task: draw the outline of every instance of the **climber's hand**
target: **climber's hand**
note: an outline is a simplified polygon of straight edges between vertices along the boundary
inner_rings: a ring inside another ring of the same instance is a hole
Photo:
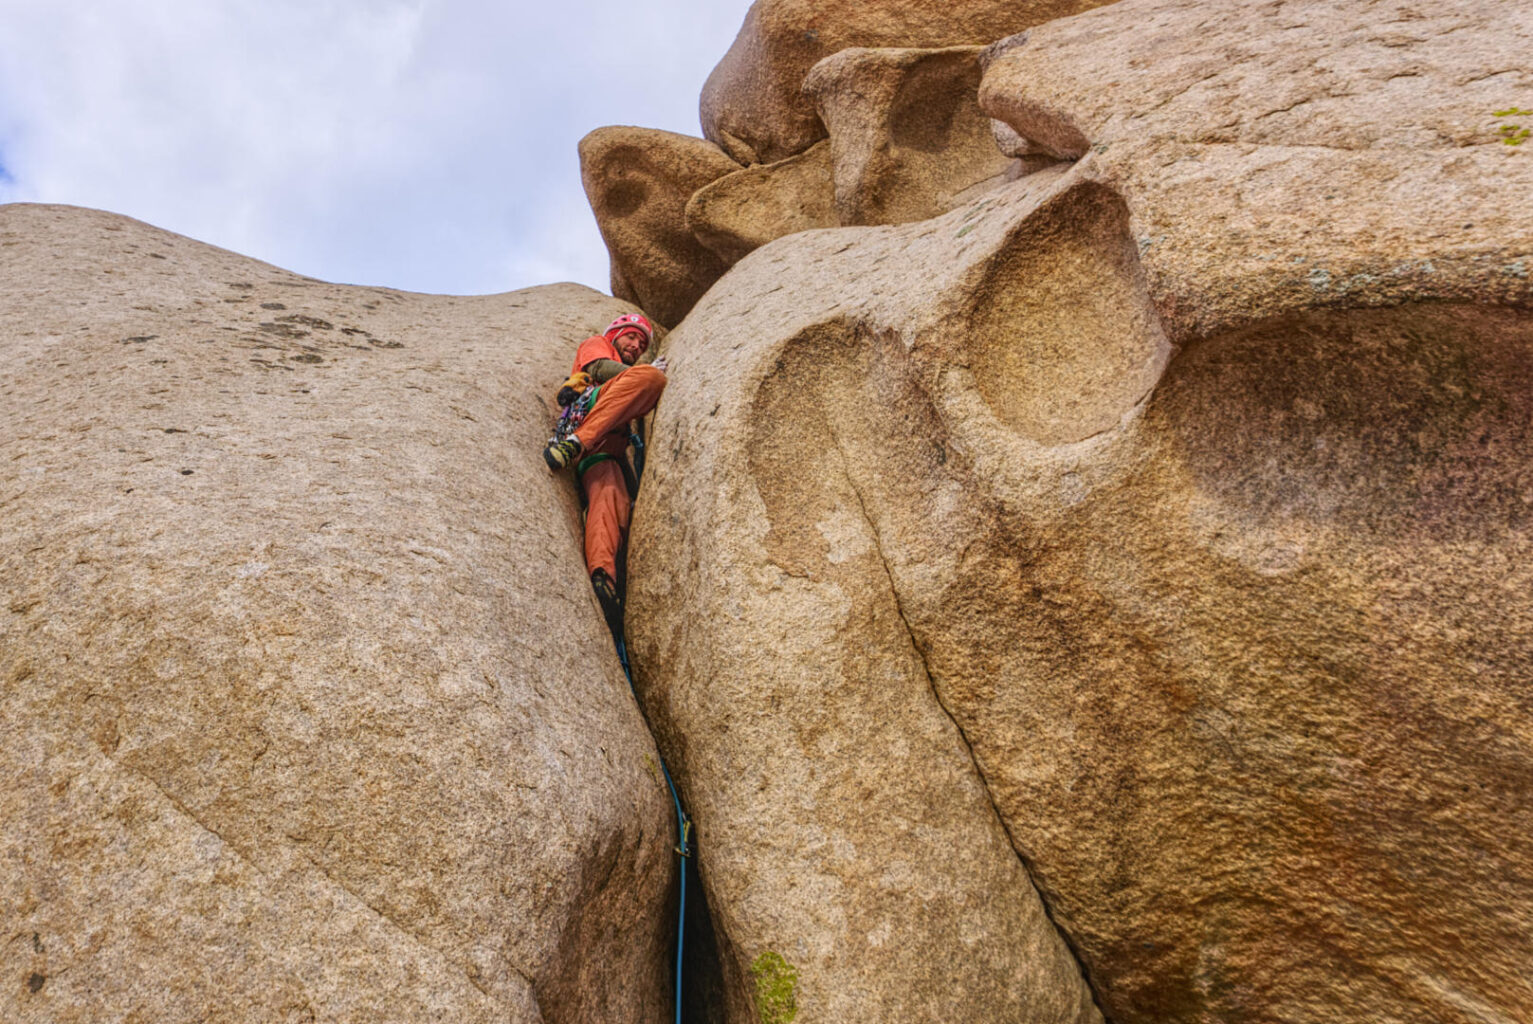
[[[668,369],[668,362],[666,356],[660,356],[653,360],[652,365],[663,373]]]

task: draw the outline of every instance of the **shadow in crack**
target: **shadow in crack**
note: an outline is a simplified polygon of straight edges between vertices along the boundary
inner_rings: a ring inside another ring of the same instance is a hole
[[[694,855],[686,860],[688,903],[685,921],[685,939],[683,965],[682,1020],[694,1024],[724,1024],[730,1018],[719,943],[698,864],[698,854],[694,848]]]

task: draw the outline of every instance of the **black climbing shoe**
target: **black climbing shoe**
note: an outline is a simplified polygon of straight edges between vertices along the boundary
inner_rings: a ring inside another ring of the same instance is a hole
[[[545,448],[543,456],[551,472],[557,472],[571,465],[583,453],[583,447],[578,439],[573,436],[562,440],[551,440]]]
[[[623,628],[623,602],[619,595],[614,581],[604,569],[595,569],[591,575],[591,582],[609,628],[616,636],[621,637]]]

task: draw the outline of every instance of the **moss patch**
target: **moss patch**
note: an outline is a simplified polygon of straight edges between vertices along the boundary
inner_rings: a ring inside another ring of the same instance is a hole
[[[790,964],[777,952],[765,951],[757,956],[750,966],[756,989],[756,1008],[762,1024],[790,1024],[797,1015],[796,990],[798,975],[797,969]]]

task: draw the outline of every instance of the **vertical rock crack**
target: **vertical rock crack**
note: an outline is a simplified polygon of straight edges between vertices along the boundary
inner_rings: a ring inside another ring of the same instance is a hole
[[[988,780],[974,752],[973,745],[962,725],[943,699],[929,668],[926,654],[908,618],[883,546],[882,538],[859,485],[846,468],[849,461],[838,434],[832,426],[829,430],[842,466],[842,471],[858,504],[860,513],[872,536],[874,548],[890,590],[898,617],[917,658],[933,699],[951,723],[966,753],[993,813],[1037,898],[1048,922],[1064,944],[1076,966],[1095,1006],[1106,1024],[1112,1024],[1103,1011],[1096,988],[1079,949],[1067,931],[1060,926],[1048,901],[1033,879],[1033,873],[996,801]]]

